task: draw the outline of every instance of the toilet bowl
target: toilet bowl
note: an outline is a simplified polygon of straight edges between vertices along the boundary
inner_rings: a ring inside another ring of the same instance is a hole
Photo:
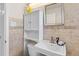
[[[41,53],[36,52],[33,44],[29,44],[27,45],[28,49],[29,56],[41,56],[43,54],[39,54]]]

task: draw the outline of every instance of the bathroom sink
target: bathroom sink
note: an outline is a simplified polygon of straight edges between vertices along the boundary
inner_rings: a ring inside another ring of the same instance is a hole
[[[44,40],[41,41],[35,45],[35,47],[36,51],[45,55],[50,56],[66,56],[66,46],[64,45],[65,46],[60,46],[56,44],[50,43],[48,42],[50,41]]]

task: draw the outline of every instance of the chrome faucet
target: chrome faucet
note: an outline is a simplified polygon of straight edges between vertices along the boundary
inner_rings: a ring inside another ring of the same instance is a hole
[[[54,43],[53,40],[54,42],[53,37],[53,36],[51,36],[50,43]]]

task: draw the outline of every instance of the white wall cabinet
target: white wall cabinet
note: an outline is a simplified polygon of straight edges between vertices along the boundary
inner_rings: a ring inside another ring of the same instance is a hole
[[[49,4],[51,5],[47,5],[45,8],[45,17],[44,24],[47,25],[60,25],[64,24],[64,19],[63,8],[63,4]]]
[[[39,30],[39,11],[35,11],[30,14],[25,14],[24,19],[25,19],[24,22],[25,30]]]
[[[33,40],[34,41],[38,42],[39,39],[40,41],[40,36],[41,36],[43,32],[42,33],[43,29],[43,10],[35,10],[30,14],[26,13],[28,14],[24,14],[24,35],[25,39]],[[43,37],[42,35],[41,39]],[[41,33],[41,34],[40,35],[40,33]]]

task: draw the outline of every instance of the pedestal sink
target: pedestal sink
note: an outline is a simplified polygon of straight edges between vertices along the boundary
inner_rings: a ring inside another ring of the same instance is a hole
[[[51,43],[47,40],[43,40],[39,42],[34,46],[36,51],[47,56],[66,56],[66,46],[64,45],[65,46],[60,46],[56,44]]]

